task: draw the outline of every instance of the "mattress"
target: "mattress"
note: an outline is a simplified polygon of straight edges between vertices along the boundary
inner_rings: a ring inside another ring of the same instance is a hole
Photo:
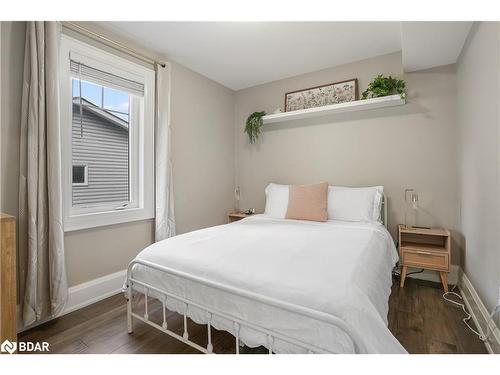
[[[387,327],[388,301],[392,286],[391,271],[398,259],[396,248],[386,228],[378,222],[371,223],[328,221],[324,223],[270,218],[264,215],[255,215],[233,223],[212,227],[176,236],[153,244],[142,251],[137,258],[212,281],[338,317],[359,334],[369,353],[406,353],[404,349]],[[180,277],[171,275],[137,264],[131,269],[134,278],[194,302],[271,330],[335,353],[353,353],[355,349],[349,336],[340,328],[247,298],[241,297]],[[168,297],[166,304],[168,309],[186,314],[199,324],[208,322],[208,312],[192,306],[186,310],[185,304]],[[266,335],[243,325],[239,331],[240,342],[252,347],[268,344]],[[274,353],[304,353],[305,349],[278,339],[272,345]],[[218,316],[213,316],[210,323],[216,328],[234,333],[233,322]],[[144,292],[139,285],[133,285],[134,290]],[[160,298],[153,291],[150,296]]]

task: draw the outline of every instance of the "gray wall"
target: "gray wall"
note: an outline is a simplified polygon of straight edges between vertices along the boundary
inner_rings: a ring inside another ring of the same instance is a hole
[[[182,233],[227,222],[227,213],[234,208],[234,92],[174,62],[172,66],[172,112],[171,116],[173,141],[172,148],[173,156],[174,192],[176,221],[178,233]]]
[[[418,216],[418,225],[441,226],[449,228],[454,232],[452,263],[460,263],[460,236],[458,230],[457,154],[456,145],[456,77],[454,65],[402,75],[401,54],[395,53],[282,80],[236,92],[236,124],[237,182],[242,188],[241,207],[253,207],[264,210],[264,188],[270,182],[299,184],[326,181],[335,185],[358,186],[384,185],[388,200],[388,218],[390,231],[395,234],[397,224],[404,222],[405,205],[404,200],[404,188],[415,188],[419,194],[420,209]],[[358,77],[361,93],[373,77],[379,73],[395,75],[406,80],[408,88],[408,104],[404,106],[330,116],[311,120],[265,125],[262,139],[255,145],[250,145],[243,131],[246,118],[252,111],[263,110],[272,112],[278,107],[283,108],[285,92]]]
[[[172,64],[172,117],[175,202],[179,233],[225,222],[225,214],[233,205],[233,189],[235,180],[242,186],[242,207],[264,208],[263,189],[268,182],[303,183],[326,180],[332,183],[352,186],[383,184],[389,197],[389,222],[393,234],[396,223],[404,221],[404,187],[416,188],[420,195],[420,224],[445,226],[453,229],[454,243],[453,263],[458,263],[462,230],[465,237],[466,252],[462,262],[466,272],[488,308],[493,307],[500,281],[500,263],[498,247],[499,183],[498,122],[499,47],[500,37],[497,23],[482,23],[474,28],[460,59],[457,70],[451,66],[402,75],[400,54],[383,56],[234,92],[178,64]],[[262,141],[251,147],[243,134],[244,120],[252,111],[264,109],[270,111],[283,104],[284,92],[296,89],[357,76],[362,90],[376,73],[400,75],[408,81],[409,97],[407,106],[355,113],[296,123],[266,126]],[[129,260],[153,240],[153,224],[151,220],[67,233],[65,239],[70,286],[123,269]],[[24,27],[23,23],[2,22],[1,84],[2,94],[1,129],[1,208],[8,213],[17,214],[19,134]],[[131,42],[105,31],[107,35],[135,46]]]
[[[499,113],[500,97],[499,93],[500,75],[500,28],[498,22],[475,23],[460,57],[457,70],[458,99],[459,149],[459,174],[461,217],[461,224],[466,246],[464,264],[464,270],[488,309],[495,307],[500,282],[500,238],[499,231],[500,225],[499,216],[500,212],[499,201],[500,186],[499,131]]]
[[[226,213],[233,208],[234,165],[234,107],[232,91],[176,63],[172,63],[172,87],[171,108],[175,206],[178,232],[182,233],[193,229],[226,223]],[[69,285],[73,286],[124,269],[130,260],[141,250],[153,241],[154,226],[152,220],[149,220],[65,233],[65,248]],[[17,215],[19,155],[19,139],[22,72],[25,28],[24,23],[2,22],[2,74],[1,78],[2,92],[2,135],[1,142],[2,164],[1,195],[2,209],[11,214]],[[104,30],[97,30],[108,36],[134,47],[131,42]],[[85,26],[92,28],[94,24],[90,23]],[[152,55],[150,51],[142,51]]]
[[[72,199],[73,205],[92,204],[98,204],[103,202],[127,202],[129,198],[129,134],[128,130],[90,112],[83,105],[82,121],[80,121],[80,106],[73,103],[72,148],[72,156],[73,164],[87,165],[88,179],[88,186],[72,186]]]

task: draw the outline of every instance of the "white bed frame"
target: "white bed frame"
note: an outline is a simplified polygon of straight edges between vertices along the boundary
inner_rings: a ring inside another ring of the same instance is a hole
[[[133,333],[133,320],[137,319],[204,353],[213,353],[213,347],[211,337],[211,323],[214,316],[224,318],[233,323],[233,329],[231,333],[235,338],[235,353],[239,354],[240,344],[239,333],[242,326],[266,335],[267,339],[266,347],[271,355],[273,351],[273,344],[276,339],[292,344],[304,349],[309,353],[331,353],[326,349],[318,346],[313,343],[308,343],[273,330],[239,318],[177,295],[134,278],[132,270],[135,265],[140,265],[172,276],[179,277],[240,297],[261,303],[334,326],[341,330],[350,337],[355,353],[368,353],[361,336],[341,319],[335,316],[308,308],[258,294],[252,292],[216,282],[150,262],[135,259],[129,264],[127,272],[127,325],[128,333]],[[208,342],[206,348],[188,339],[187,312],[189,305],[207,312],[207,330]],[[182,336],[168,329],[166,299],[173,299],[184,304],[184,311],[183,315],[184,331]],[[149,320],[148,299],[152,291],[156,299],[159,294],[163,312],[163,321],[161,325]],[[133,311],[133,299],[134,293],[140,293],[144,295],[144,310],[142,315]],[[387,205],[385,195],[382,204],[383,224],[387,227]],[[133,287],[140,286],[141,291]]]

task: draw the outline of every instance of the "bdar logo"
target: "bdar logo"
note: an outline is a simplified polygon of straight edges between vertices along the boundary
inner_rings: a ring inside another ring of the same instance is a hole
[[[16,351],[21,352],[49,352],[49,342],[12,342],[6,339],[0,346],[0,352],[8,353],[12,354],[16,352]]]
[[[12,354],[16,351],[17,347],[17,343],[16,342],[12,342],[8,340],[5,340],[0,346],[0,351],[5,353],[6,352]]]

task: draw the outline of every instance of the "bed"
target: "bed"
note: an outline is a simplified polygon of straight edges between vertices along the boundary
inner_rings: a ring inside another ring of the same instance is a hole
[[[212,327],[230,332],[235,338],[235,352],[239,353],[239,345],[264,346],[272,353],[405,353],[404,349],[387,328],[388,300],[392,286],[391,271],[398,259],[393,241],[384,225],[378,222],[354,222],[331,220],[322,223],[298,220],[277,219],[264,215],[255,215],[239,221],[183,234],[156,243],[143,250],[129,265],[126,283],[128,331],[133,333],[133,319],[141,320],[205,353],[212,353],[211,332]],[[189,340],[186,321],[187,317],[200,324],[207,324],[208,344],[203,347]],[[184,334],[180,335],[168,329],[166,310],[172,310],[184,316]],[[163,323],[159,324],[151,321],[148,315],[148,298],[157,298],[163,305]],[[147,296],[143,312],[133,311],[132,296],[139,292]]]

